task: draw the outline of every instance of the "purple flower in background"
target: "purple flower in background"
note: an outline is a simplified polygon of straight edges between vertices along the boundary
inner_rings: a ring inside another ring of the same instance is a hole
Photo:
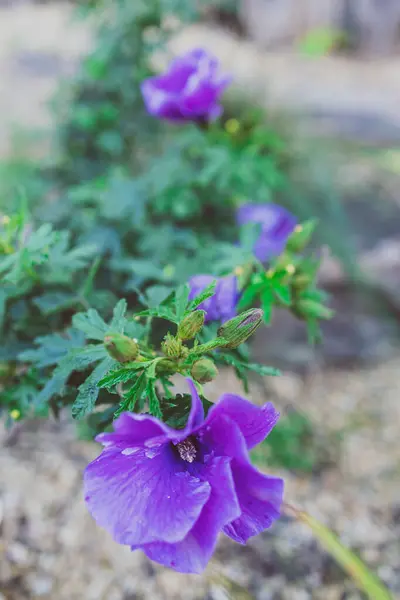
[[[213,120],[222,114],[222,107],[218,102],[225,88],[231,82],[231,76],[221,75],[218,71],[218,60],[203,49],[196,49],[172,61],[166,73],[162,75],[149,78],[142,83],[141,89],[145,104],[149,113],[157,117],[173,121],[184,121],[191,120],[196,121]]]
[[[218,535],[221,530],[235,541],[243,544],[251,537],[270,527],[279,516],[283,492],[283,480],[262,474],[251,465],[248,451],[266,438],[279,417],[271,403],[258,408],[239,396],[225,394],[211,409],[205,421],[202,403],[190,379],[192,406],[187,424],[183,430],[175,430],[151,416],[124,413],[114,422],[114,432],[101,434],[95,438],[105,446],[100,456],[87,466],[84,477],[86,502],[90,512],[99,525],[107,529],[118,543],[129,545],[132,550],[140,549],[151,559],[181,572],[198,573],[203,571],[214,551]]]
[[[207,286],[217,279],[217,284],[215,294],[203,302],[198,308],[206,311],[206,322],[215,321],[223,323],[236,315],[236,307],[240,297],[237,278],[233,275],[218,278],[211,275],[195,275],[189,280],[190,289],[189,300],[191,300],[201,293]]]
[[[297,224],[296,218],[288,211],[284,208],[278,205],[270,203],[266,204],[249,203],[241,206],[237,212],[237,221],[239,225],[244,225],[251,222],[261,224],[262,227],[260,236],[255,245],[254,250],[254,254],[262,263],[273,257],[282,253],[286,245],[287,241]]]

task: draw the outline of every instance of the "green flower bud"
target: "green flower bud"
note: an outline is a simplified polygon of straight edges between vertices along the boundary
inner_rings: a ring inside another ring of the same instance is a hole
[[[246,341],[256,330],[262,322],[264,312],[260,309],[250,309],[223,324],[218,330],[218,337],[224,338],[228,342],[220,347],[233,349],[238,347],[242,343]]]
[[[157,362],[156,369],[156,373],[158,376],[169,375],[175,374],[177,370],[177,366],[175,362],[166,358]]]
[[[296,304],[295,311],[296,314],[301,317],[308,317],[320,319],[329,319],[333,317],[334,313],[332,310],[326,307],[318,302],[313,300],[305,299],[306,300],[301,300]]]
[[[301,274],[296,274],[292,281],[292,284],[296,290],[302,290],[306,289],[311,283],[313,283],[314,278],[307,274],[303,274],[299,273]]]
[[[286,247],[290,252],[300,252],[305,249],[310,242],[313,234],[315,230],[317,223],[316,219],[312,219],[300,225],[297,225],[291,235],[288,239]]]
[[[168,333],[165,337],[161,345],[161,349],[166,356],[172,358],[177,358],[181,356],[183,349],[182,340],[176,338]]]
[[[134,340],[125,335],[116,333],[105,336],[104,341],[104,345],[110,356],[121,363],[133,361],[137,358],[139,351],[138,343]]]
[[[189,340],[194,338],[196,334],[200,332],[204,324],[205,316],[205,311],[201,310],[195,310],[185,317],[181,322],[178,327],[178,337],[182,340]]]
[[[191,372],[193,379],[202,384],[212,381],[218,375],[218,371],[213,361],[207,358],[201,358],[192,365]]]

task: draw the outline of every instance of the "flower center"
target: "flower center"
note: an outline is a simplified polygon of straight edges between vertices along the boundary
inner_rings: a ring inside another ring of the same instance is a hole
[[[191,463],[196,459],[197,449],[193,440],[189,437],[184,440],[180,442],[175,446],[181,458],[187,462]]]

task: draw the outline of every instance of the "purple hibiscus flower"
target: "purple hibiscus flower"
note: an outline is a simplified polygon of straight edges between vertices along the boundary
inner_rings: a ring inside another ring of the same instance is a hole
[[[205,421],[203,406],[193,383],[189,380],[192,396],[192,407],[185,429],[175,430],[151,416],[124,413],[114,422],[114,432],[101,434],[95,438],[106,447],[98,458],[88,465],[84,474],[85,498],[89,510],[98,524],[108,530],[116,541],[130,546],[132,550],[141,549],[150,559],[181,572],[198,573],[203,571],[214,551],[218,535],[221,530],[235,541],[243,544],[251,537],[270,527],[279,516],[283,493],[283,480],[260,473],[250,464],[248,451],[263,440],[273,428],[279,416],[270,402],[260,409],[239,396],[226,394],[211,408]]]
[[[237,221],[240,226],[251,222],[261,224],[262,227],[260,236],[255,245],[254,250],[254,254],[262,263],[274,256],[277,256],[282,253],[286,245],[287,241],[297,224],[296,218],[288,211],[284,208],[278,205],[270,203],[266,204],[248,203],[241,206],[237,212]]]
[[[222,114],[222,108],[219,103],[219,99],[225,88],[231,82],[231,76],[221,75],[218,71],[218,60],[202,49],[196,49],[186,54],[173,60],[165,74],[146,79],[141,86],[142,95],[148,112],[154,116],[172,121],[184,121],[191,120],[196,121],[213,120]]]
[[[206,322],[215,321],[223,323],[236,315],[236,307],[240,297],[240,293],[238,287],[237,277],[233,275],[217,278],[211,275],[195,275],[189,280],[190,289],[189,300],[191,300],[201,293],[207,286],[217,279],[217,284],[215,294],[202,303],[198,308],[206,311]]]

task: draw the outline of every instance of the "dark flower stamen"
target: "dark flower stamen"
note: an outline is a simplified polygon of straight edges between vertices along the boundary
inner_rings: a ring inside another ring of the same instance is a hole
[[[186,439],[176,445],[176,447],[181,458],[187,462],[191,463],[195,460],[197,452],[196,447],[194,443],[190,438],[186,438]]]

